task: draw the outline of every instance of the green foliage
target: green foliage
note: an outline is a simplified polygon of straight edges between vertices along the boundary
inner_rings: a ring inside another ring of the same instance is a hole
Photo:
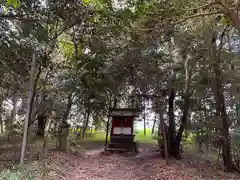
[[[227,16],[222,16],[220,20],[220,23],[224,25],[231,25],[232,23],[230,19],[231,18],[225,17]]]
[[[88,141],[93,142],[105,142],[106,133],[104,132],[98,131],[100,132],[92,132],[90,137],[89,135],[87,138]]]
[[[110,5],[109,1],[105,0],[83,0],[83,2],[87,5],[92,5],[98,8],[98,9],[102,9],[108,6],[109,5]]]
[[[74,45],[71,41],[67,41],[65,40],[64,42],[60,42],[59,45],[60,51],[61,49],[63,53],[66,57],[70,58],[73,58],[74,56]]]
[[[135,139],[137,142],[144,143],[148,143],[152,144],[156,143],[156,140],[152,137],[151,133],[151,129],[146,128],[146,136],[144,136],[144,132],[145,131],[141,130],[135,133]],[[100,130],[96,132],[97,131],[92,130],[91,132],[89,129],[86,135],[86,141],[91,142],[105,142],[106,133],[104,131],[100,131]],[[71,135],[70,135],[73,139],[76,135],[76,134],[75,130],[72,130]],[[78,131],[81,132],[81,130]]]
[[[188,149],[192,147],[194,145],[196,137],[196,133],[192,132],[188,132],[187,134],[186,131],[183,135],[182,141],[182,145],[184,149]]]
[[[230,16],[212,12],[220,6],[203,6],[206,1],[174,0],[165,1],[151,0],[147,1],[139,0],[126,0],[122,6],[117,6],[109,0],[60,1],[54,0],[43,5],[41,1],[31,1],[9,0],[4,3],[12,7],[1,17],[1,64],[1,89],[3,101],[10,101],[16,96],[22,103],[16,114],[21,115],[26,114],[26,97],[29,81],[30,64],[33,47],[37,50],[37,74],[35,75],[36,91],[35,101],[32,110],[39,109],[40,104],[44,106],[48,103],[46,99],[51,99],[52,109],[56,108],[59,113],[54,132],[56,132],[60,121],[70,119],[77,122],[86,122],[85,112],[90,112],[90,119],[94,119],[94,124],[105,125],[109,108],[113,103],[113,96],[122,93],[131,94],[133,89],[140,93],[157,94],[161,91],[161,98],[163,107],[168,107],[167,101],[167,91],[169,83],[168,74],[173,71],[177,74],[173,87],[176,92],[175,110],[183,112],[184,96],[186,92],[185,87],[187,83],[187,70],[191,70],[192,77],[188,89],[192,90],[189,110],[194,116],[188,117],[189,123],[201,128],[212,138],[218,135],[219,119],[216,115],[215,88],[217,76],[212,65],[219,64],[221,73],[221,82],[223,86],[225,105],[228,110],[228,115],[234,129],[234,123],[237,119],[233,109],[240,95],[239,90],[239,58],[239,35]],[[136,140],[140,142],[147,142],[154,143],[156,138],[151,136],[151,130],[147,128],[147,135],[144,136],[143,130],[136,133]],[[105,141],[105,132],[87,133],[87,141]],[[187,147],[191,145],[196,137],[195,132],[184,133],[183,144]],[[228,27],[223,38],[223,43],[219,43],[221,35],[227,25]],[[42,89],[47,90],[47,94],[43,99],[40,93]],[[19,125],[17,129],[22,132],[24,127]],[[216,34],[216,43],[211,42]],[[175,117],[177,125],[180,117]],[[189,64],[185,65],[188,58]],[[199,13],[205,13],[202,17]],[[11,113],[4,109],[7,114]]]
[[[8,4],[9,6],[13,6],[14,8],[18,8],[21,4],[21,0],[8,0]]]
[[[151,130],[152,129],[148,128],[146,130],[146,137],[144,134],[144,130],[142,129],[138,131],[135,132],[135,140],[138,142],[148,143],[152,144],[156,144],[156,138],[155,140],[152,134],[151,135]]]
[[[0,172],[0,176],[1,180],[23,180],[21,179],[28,180],[33,180],[33,178],[31,172],[25,171],[16,170],[12,170],[6,169],[8,170],[4,170]]]

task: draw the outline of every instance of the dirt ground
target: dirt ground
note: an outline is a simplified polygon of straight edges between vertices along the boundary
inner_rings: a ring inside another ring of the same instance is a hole
[[[56,152],[52,152],[49,154],[51,158],[49,159],[51,163],[48,165],[53,169],[48,174],[47,179],[60,180],[195,180],[199,179],[208,180],[240,180],[240,174],[228,174],[223,172],[222,169],[207,161],[191,157],[185,157],[180,161],[170,160],[170,163],[167,167],[164,159],[160,158],[159,154],[151,150],[142,149],[140,153],[136,155],[130,154],[118,154],[102,153],[101,150],[96,150],[88,151],[88,153],[83,156],[78,156],[67,153]]]
[[[37,146],[29,147],[30,151],[27,152],[25,161],[33,167],[35,162],[37,165],[30,171],[33,172],[34,170],[38,180],[200,180],[198,179],[207,180],[240,180],[240,174],[236,174],[224,173],[222,169],[211,161],[191,155],[184,155],[182,159],[178,161],[171,159],[169,165],[165,165],[165,160],[161,158],[155,147],[143,143],[140,147],[140,152],[137,154],[121,154],[103,153],[102,143],[99,147],[95,144],[85,151],[80,152],[60,152],[53,149],[46,152],[45,158],[39,161],[37,158]],[[15,164],[18,163],[20,154],[20,144],[16,144],[12,145],[2,142],[2,146],[0,148],[0,169],[9,168]]]

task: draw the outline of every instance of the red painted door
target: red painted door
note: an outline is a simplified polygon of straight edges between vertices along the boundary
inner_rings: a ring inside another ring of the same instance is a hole
[[[121,117],[113,117],[112,124],[111,135],[115,134],[114,133],[114,128],[131,128],[131,135],[133,132],[133,117],[123,117],[119,116]]]

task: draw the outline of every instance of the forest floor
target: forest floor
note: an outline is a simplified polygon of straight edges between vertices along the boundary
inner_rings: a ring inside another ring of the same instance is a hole
[[[52,170],[49,171],[47,179],[76,180],[195,180],[199,179],[208,180],[240,180],[240,174],[236,174],[224,173],[220,167],[215,164],[203,159],[191,156],[184,156],[181,161],[170,160],[169,165],[166,165],[164,159],[160,158],[159,154],[152,147],[150,148],[146,145],[141,148],[141,152],[135,155],[131,154],[120,154],[102,153],[102,151],[94,150],[87,151],[84,156],[77,156],[72,154],[60,152],[49,152],[48,167],[51,167]]]
[[[195,180],[199,179],[208,180],[240,180],[240,174],[224,173],[220,166],[216,165],[213,161],[207,160],[201,157],[197,157],[189,154],[185,154],[182,159],[183,160],[178,161],[170,159],[169,165],[165,165],[165,160],[161,158],[154,144],[141,144],[139,154],[119,154],[103,153],[102,144],[92,143],[88,143],[87,150],[75,152],[71,151],[65,152],[60,152],[54,149],[50,149],[45,153],[45,157],[41,160],[37,159],[36,146],[32,146],[27,149],[32,150],[27,152],[26,160],[28,169],[28,172],[34,172],[31,179],[45,180]],[[11,145],[6,143],[5,145],[0,147],[0,168],[9,168],[18,162],[19,158],[20,146],[15,143]]]

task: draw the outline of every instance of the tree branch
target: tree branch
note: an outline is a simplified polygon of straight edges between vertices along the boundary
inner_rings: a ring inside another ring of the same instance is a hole
[[[1,14],[0,17],[0,19],[13,19],[25,21],[33,21],[33,22],[35,21],[39,21],[39,19],[31,18],[24,17],[26,16],[26,14],[22,15],[6,14]]]
[[[217,3],[222,7],[219,7],[220,11],[224,14],[229,17],[237,29],[240,30],[240,19],[237,12],[232,7],[227,1],[221,0],[217,0]]]
[[[47,78],[50,72],[50,70],[46,73],[45,80],[42,84],[36,91],[37,92],[45,85],[48,80],[48,78]]]
[[[208,12],[199,14],[195,14],[190,16],[185,17],[182,19],[172,24],[174,26],[178,24],[183,23],[183,22],[188,20],[189,19],[200,17],[204,16],[208,16],[213,15],[222,14],[222,13],[219,9],[218,11]],[[148,31],[161,32],[161,30],[153,28],[139,28],[135,29],[135,31],[140,31],[138,32],[144,31]]]
[[[213,5],[219,4],[216,2],[210,2],[210,3],[202,5],[203,6],[194,7],[196,8],[183,9],[183,11],[191,11],[203,9],[210,7]]]
[[[40,116],[44,115],[48,110],[49,109],[45,109],[42,113],[38,115],[33,121],[28,124],[28,128],[35,122],[39,119],[37,117]]]
[[[192,19],[193,18],[205,16],[214,15],[221,14],[222,12],[218,10],[218,11],[209,12],[205,13],[197,14],[190,16],[188,16],[184,18],[183,19],[178,21],[175,23],[173,24],[176,25],[188,20],[188,19]]]

